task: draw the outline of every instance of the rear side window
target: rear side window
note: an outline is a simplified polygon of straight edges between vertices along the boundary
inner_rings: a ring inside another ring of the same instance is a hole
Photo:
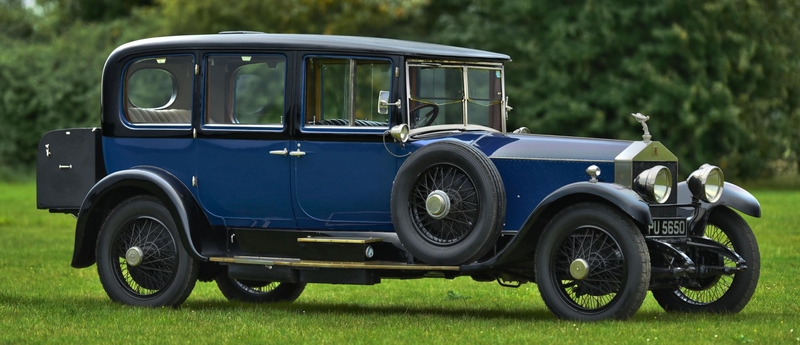
[[[208,56],[207,61],[206,98],[206,107],[205,124],[240,125],[282,126],[285,106],[286,64],[286,58],[282,55],[227,55],[225,56]]]
[[[125,74],[125,109],[124,113],[127,121],[133,124],[191,124],[193,91],[194,61],[193,56],[166,56],[139,59],[128,65]]]

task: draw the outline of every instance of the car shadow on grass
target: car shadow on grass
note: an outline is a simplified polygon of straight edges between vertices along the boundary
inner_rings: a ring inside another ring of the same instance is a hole
[[[525,320],[531,321],[540,320],[559,320],[545,308],[534,306],[529,310],[484,309],[462,305],[442,306],[384,305],[380,306],[351,303],[313,303],[305,302],[265,304],[252,304],[219,300],[190,300],[183,303],[181,307],[172,309],[176,311],[245,311],[263,313],[270,312],[325,315],[418,316],[435,316],[456,319],[471,318],[488,319]],[[114,312],[114,310],[137,308],[112,302],[106,298],[85,296],[51,297],[10,295],[0,292],[0,310],[37,311],[60,314],[79,315],[93,310],[97,312]],[[638,312],[633,318],[622,322],[629,323],[673,323],[680,324],[712,318],[727,322],[747,324],[754,321],[769,319],[794,318],[794,314],[784,311],[755,311],[749,312],[745,309],[741,314],[686,314],[647,310]],[[162,308],[153,308],[153,310],[165,310]]]
[[[419,316],[435,316],[453,318],[462,318],[466,317],[488,319],[532,320],[547,319],[555,318],[547,309],[534,308],[522,311],[518,310],[485,309],[473,308],[463,305],[441,306],[389,305],[376,306],[372,305],[364,305],[353,303],[309,303],[303,302],[267,304],[250,304],[237,302],[217,301],[205,300],[207,301],[187,301],[181,307],[196,310],[252,310],[279,311],[291,313],[310,314],[355,315],[374,315],[379,316],[396,315]]]

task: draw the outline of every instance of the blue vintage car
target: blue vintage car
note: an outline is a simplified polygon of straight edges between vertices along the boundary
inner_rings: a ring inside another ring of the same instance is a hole
[[[139,306],[178,306],[188,297],[197,281],[215,281],[227,299],[254,302],[293,301],[308,283],[378,284],[382,279],[465,276],[510,287],[535,281],[548,308],[558,317],[578,320],[623,319],[635,314],[650,289],[664,310],[688,312],[739,312],[748,303],[756,287],[760,269],[758,245],[749,226],[734,210],[759,218],[761,206],[749,192],[724,181],[720,168],[703,165],[678,183],[678,159],[648,133],[646,115],[634,114],[631,126],[643,125],[643,141],[629,141],[534,135],[524,127],[509,133],[505,127],[510,108],[504,86],[507,55],[471,49],[380,38],[226,32],[221,34],[154,38],[127,43],[110,54],[103,71],[101,127],[55,130],[43,136],[38,149],[37,208],[74,215],[77,220],[72,267],[83,268],[96,264],[101,283],[112,301]]]

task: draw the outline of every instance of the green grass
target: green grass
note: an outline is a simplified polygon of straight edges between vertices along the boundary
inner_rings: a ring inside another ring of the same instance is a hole
[[[388,280],[375,286],[310,285],[296,303],[264,306],[226,302],[213,283],[198,283],[193,293],[180,309],[152,309],[127,307],[110,302],[99,282],[95,268],[75,269],[70,267],[75,221],[72,217],[35,210],[35,187],[28,184],[0,184],[0,343],[335,343],[541,343],[723,343],[800,343],[800,229],[800,192],[755,192],[762,204],[764,217],[760,219],[747,218],[758,238],[762,256],[762,275],[755,296],[742,313],[734,315],[693,315],[665,314],[649,295],[641,309],[631,320],[584,323],[557,320],[546,308],[532,283],[516,289],[503,288],[494,283],[476,283],[467,278],[454,279]]]

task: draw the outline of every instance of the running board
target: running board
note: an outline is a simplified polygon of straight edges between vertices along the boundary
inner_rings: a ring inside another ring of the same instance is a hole
[[[460,271],[460,266],[444,266],[417,264],[410,264],[399,262],[373,261],[360,262],[330,261],[304,260],[288,258],[256,257],[254,256],[236,256],[232,257],[212,257],[208,260],[212,262],[242,264],[270,266],[284,266],[300,268],[326,268],[349,269],[382,270],[404,270],[427,271]]]

